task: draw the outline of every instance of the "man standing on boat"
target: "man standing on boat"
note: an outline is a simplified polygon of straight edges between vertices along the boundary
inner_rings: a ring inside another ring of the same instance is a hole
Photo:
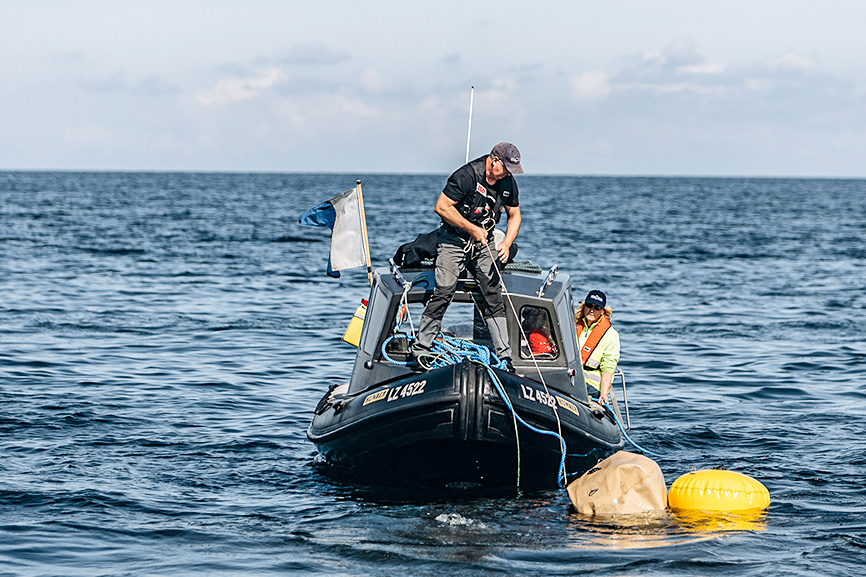
[[[507,262],[510,248],[518,234],[521,222],[517,184],[513,175],[523,173],[519,151],[512,143],[503,142],[494,146],[489,154],[472,161],[456,170],[449,178],[433,209],[443,219],[438,235],[434,290],[421,318],[417,338],[412,347],[412,368],[419,371],[424,368],[419,358],[430,352],[433,341],[440,331],[443,317],[453,297],[460,274],[468,268],[480,286],[484,301],[483,315],[490,332],[496,356],[505,361],[509,371],[513,373],[512,354],[508,336],[502,292],[502,281],[496,261]],[[507,215],[507,226],[504,240],[493,247],[493,229],[504,210]]]

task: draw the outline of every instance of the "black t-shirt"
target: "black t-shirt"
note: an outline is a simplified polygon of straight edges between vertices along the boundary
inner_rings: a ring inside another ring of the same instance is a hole
[[[442,192],[449,198],[457,202],[456,208],[464,218],[477,225],[482,226],[489,219],[498,224],[504,206],[519,207],[517,183],[511,174],[498,181],[492,186],[487,183],[485,176],[487,154],[457,169],[449,178]],[[443,222],[444,227],[465,239],[470,237],[467,231]]]

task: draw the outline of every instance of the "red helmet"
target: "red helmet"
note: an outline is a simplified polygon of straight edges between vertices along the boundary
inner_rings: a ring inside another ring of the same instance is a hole
[[[536,331],[531,331],[529,337],[530,351],[535,355],[553,353],[553,350],[547,337],[542,332]]]

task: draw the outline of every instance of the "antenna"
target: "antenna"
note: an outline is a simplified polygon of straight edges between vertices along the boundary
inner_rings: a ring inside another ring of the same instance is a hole
[[[470,145],[471,129],[472,117],[472,113],[474,97],[474,86],[471,86],[470,94],[469,117],[467,139],[466,153],[466,157],[465,162],[469,163]]]

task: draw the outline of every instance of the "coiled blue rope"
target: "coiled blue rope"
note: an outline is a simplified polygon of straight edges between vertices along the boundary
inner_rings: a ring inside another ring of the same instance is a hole
[[[402,334],[395,334],[390,337],[384,341],[381,347],[381,353],[384,359],[390,363],[395,365],[402,366],[407,366],[411,364],[410,362],[398,361],[390,357],[387,353],[387,346],[392,340],[399,339],[408,339],[412,338],[408,335]]]
[[[505,361],[497,358],[486,346],[477,344],[466,340],[440,334],[433,342],[429,355],[434,358],[429,364],[429,368],[433,369],[459,363],[465,359],[504,370],[506,366]],[[413,339],[408,335],[396,334],[391,336],[382,343],[381,352],[384,359],[393,364],[400,366],[407,366],[412,363],[406,361],[398,361],[387,355],[387,345],[394,339]]]

